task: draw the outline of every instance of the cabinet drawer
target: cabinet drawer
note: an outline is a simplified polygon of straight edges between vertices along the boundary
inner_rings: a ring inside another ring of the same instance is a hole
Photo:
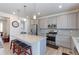
[[[56,36],[56,41],[66,42],[70,42],[70,38],[68,37],[59,37],[57,38]]]
[[[70,48],[70,42],[60,41],[56,42],[57,47],[58,46],[62,46],[65,47]]]

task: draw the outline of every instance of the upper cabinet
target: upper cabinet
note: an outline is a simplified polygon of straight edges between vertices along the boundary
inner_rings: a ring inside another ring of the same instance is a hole
[[[79,30],[79,11],[77,14],[77,27]]]
[[[54,17],[50,18],[48,18],[48,24],[52,25],[53,24],[57,24],[57,19],[55,15]]]
[[[47,18],[39,20],[39,24],[40,28],[48,28],[49,23],[50,25],[52,24],[56,24],[58,29],[76,29],[78,27],[79,29],[79,13],[69,13],[71,14],[66,14],[52,17],[51,18]],[[78,16],[78,17],[77,18],[77,16]],[[78,23],[77,24],[77,22],[78,22]]]
[[[67,28],[67,15],[59,15],[61,16],[57,16],[57,28]]]
[[[57,28],[60,28],[63,29],[61,28],[66,29],[76,29],[77,26],[76,25],[77,18],[76,17],[76,13],[71,13],[73,14],[69,14],[58,16],[57,17]]]
[[[48,20],[46,19],[42,19],[38,22],[40,23],[40,28],[48,28]]]
[[[67,28],[69,28],[76,29],[77,27],[76,22],[77,24],[77,14],[75,13],[71,13],[73,14],[68,14],[67,17]]]
[[[48,26],[49,25],[55,24],[56,25],[57,24],[57,20],[56,17],[52,17],[52,18],[43,19],[39,20],[40,28],[46,28],[47,30]]]

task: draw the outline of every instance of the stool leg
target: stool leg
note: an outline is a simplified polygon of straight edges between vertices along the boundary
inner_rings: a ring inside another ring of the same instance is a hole
[[[21,48],[17,48],[18,50],[17,55],[20,55],[21,53]]]
[[[32,55],[32,49],[30,47],[30,55]]]
[[[28,50],[24,49],[24,55],[26,55],[27,51]]]
[[[26,49],[24,49],[24,55],[26,55],[26,53],[30,55],[32,55],[32,49],[30,47],[30,53],[26,51],[28,50]]]
[[[13,53],[15,53],[15,44],[13,42]]]
[[[10,48],[11,50],[12,47],[12,43],[11,41]]]

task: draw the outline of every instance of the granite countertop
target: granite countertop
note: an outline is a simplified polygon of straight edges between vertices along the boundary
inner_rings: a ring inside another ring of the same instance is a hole
[[[16,35],[11,35],[12,37],[16,37],[18,39],[22,41],[26,41],[30,43],[32,43],[37,42],[41,40],[46,39],[46,37],[39,36],[33,35],[23,34],[20,34]]]

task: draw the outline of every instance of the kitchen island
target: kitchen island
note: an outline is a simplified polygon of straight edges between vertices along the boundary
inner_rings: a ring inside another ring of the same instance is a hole
[[[34,35],[22,34],[17,34],[15,35],[10,35],[10,41],[15,39],[19,39],[18,40],[23,42],[31,46],[32,46],[32,54],[35,55],[45,55],[46,51],[46,37],[38,36]]]

